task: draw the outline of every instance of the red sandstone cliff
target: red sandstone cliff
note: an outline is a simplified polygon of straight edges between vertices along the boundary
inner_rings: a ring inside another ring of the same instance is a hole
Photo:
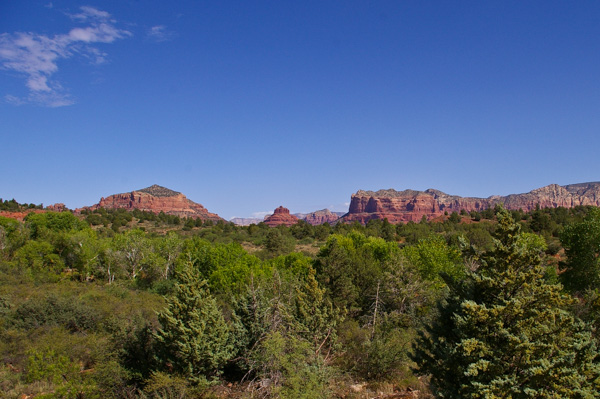
[[[514,194],[506,196],[494,196],[483,198],[464,197],[449,195],[437,190],[431,189],[424,191],[407,190],[399,192],[392,189],[374,192],[360,190],[351,197],[349,212],[342,217],[341,221],[348,222],[358,221],[363,224],[372,219],[382,219],[387,218],[389,222],[394,223],[413,221],[418,222],[424,216],[429,220],[442,215],[446,212],[479,211],[492,207],[502,202],[507,209],[521,209],[525,211],[534,210],[538,205],[543,208],[550,207],[564,207],[569,208],[581,205],[600,206],[600,182],[594,182],[561,186],[553,184],[522,194]]]
[[[282,225],[289,226],[293,225],[297,223],[299,219],[295,216],[290,214],[290,210],[281,206],[276,208],[273,214],[265,218],[264,223],[271,227]]]
[[[88,207],[77,209],[76,212],[80,212],[84,209],[93,210],[101,208],[112,209],[125,209],[130,211],[136,209],[156,213],[164,212],[165,214],[191,218],[216,221],[223,220],[218,215],[207,211],[203,206],[188,199],[181,193],[173,191],[157,185],[154,185],[145,189],[119,194],[112,195],[106,198],[103,197],[98,204]]]

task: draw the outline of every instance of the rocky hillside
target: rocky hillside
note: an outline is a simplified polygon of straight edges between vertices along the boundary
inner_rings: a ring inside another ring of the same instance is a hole
[[[358,221],[363,224],[372,219],[382,219],[386,218],[392,223],[406,222],[410,221],[419,222],[424,215],[428,220],[442,215],[446,212],[475,211],[481,211],[501,203],[508,209],[521,209],[528,212],[539,206],[543,208],[565,207],[569,208],[581,205],[587,205],[600,206],[600,182],[592,182],[562,186],[553,184],[522,194],[513,194],[506,196],[491,196],[487,198],[462,197],[447,194],[435,189],[429,189],[425,191],[408,190],[400,191],[392,190],[366,191],[360,190],[351,197],[349,212],[343,216],[342,221],[347,222]]]
[[[33,213],[42,213],[50,211],[57,212],[62,212],[68,210],[65,205],[61,203],[57,203],[43,208],[43,205],[38,205],[44,209],[33,208],[26,206],[18,204],[11,210],[0,210],[0,217],[4,217],[17,220],[22,222],[28,214]],[[0,197],[0,203],[2,200]]]
[[[80,212],[84,209],[93,210],[100,208],[113,209],[125,209],[130,211],[136,209],[156,213],[164,212],[165,214],[191,218],[216,221],[223,220],[217,214],[211,213],[201,205],[190,200],[184,194],[156,185],[147,188],[126,193],[112,195],[101,199],[99,203],[89,207],[77,209],[76,212]]]
[[[0,217],[4,217],[17,220],[19,221],[23,221],[26,216],[30,213],[42,213],[46,212],[46,210],[42,210],[34,209],[36,210],[18,211],[0,211]]]

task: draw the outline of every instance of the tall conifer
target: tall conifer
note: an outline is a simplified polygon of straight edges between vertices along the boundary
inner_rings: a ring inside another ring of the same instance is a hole
[[[173,295],[167,298],[167,307],[157,315],[162,328],[157,331],[155,336],[158,344],[161,359],[166,368],[181,374],[192,381],[199,381],[204,377],[217,374],[226,361],[233,355],[233,349],[229,335],[229,329],[215,300],[210,294],[205,281],[200,279],[189,267],[177,273],[178,282],[175,286]]]
[[[549,284],[543,277],[544,271],[539,255],[544,245],[543,239],[535,235],[520,233],[520,226],[514,222],[506,210],[500,209],[497,215],[498,223],[493,250],[477,258],[480,267],[460,281],[448,279],[450,294],[440,306],[439,316],[417,342],[414,357],[422,374],[430,374],[432,387],[438,396],[445,398],[599,398],[599,368],[596,362],[597,349],[585,324],[566,311],[572,300],[561,292],[560,285]]]

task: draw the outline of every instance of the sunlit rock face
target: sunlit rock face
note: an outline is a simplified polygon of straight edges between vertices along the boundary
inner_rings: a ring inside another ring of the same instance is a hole
[[[441,216],[446,212],[475,211],[481,211],[502,203],[506,209],[529,211],[534,210],[538,206],[542,208],[551,208],[562,207],[569,208],[581,205],[600,206],[600,182],[592,182],[562,186],[553,184],[522,194],[513,194],[505,196],[491,196],[487,198],[462,197],[447,194],[435,189],[429,189],[425,191],[408,190],[398,191],[391,189],[373,192],[360,190],[351,197],[349,212],[340,219],[344,222],[352,222],[357,221],[364,224],[372,219],[382,219],[387,218],[389,222],[396,223],[412,221],[417,223],[425,216],[428,220]]]
[[[282,225],[289,226],[293,225],[297,223],[299,219],[295,216],[290,214],[290,210],[281,206],[276,208],[273,214],[265,218],[264,223],[271,227]]]
[[[79,209],[76,211],[80,211],[84,209],[93,210],[100,208],[113,209],[125,209],[130,211],[136,209],[157,214],[163,212],[168,215],[215,221],[222,220],[217,214],[211,213],[201,205],[190,200],[184,194],[156,185],[141,190],[137,190],[127,193],[117,194],[101,199],[99,203],[92,206]]]

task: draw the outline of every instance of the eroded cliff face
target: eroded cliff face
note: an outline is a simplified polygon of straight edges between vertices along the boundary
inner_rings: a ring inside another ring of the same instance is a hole
[[[290,226],[296,224],[299,219],[295,216],[290,214],[290,210],[281,206],[276,208],[273,214],[269,216],[264,219],[264,223],[269,226],[273,227],[281,225]]]
[[[600,206],[600,182],[593,182],[561,186],[553,184],[522,194],[514,194],[506,196],[493,196],[485,198],[464,197],[449,195],[438,190],[431,189],[424,191],[407,190],[403,191],[390,190],[380,190],[376,192],[360,190],[352,196],[348,213],[342,217],[341,221],[348,222],[358,221],[363,224],[372,219],[382,219],[387,218],[389,222],[396,223],[412,221],[417,222],[425,216],[428,220],[441,216],[445,212],[480,211],[493,207],[501,202],[508,209],[528,211],[534,210],[538,205],[542,208],[571,207],[582,205]]]
[[[197,219],[217,221],[222,220],[217,214],[211,213],[201,205],[190,200],[186,196],[181,193],[173,191],[157,185],[154,185],[145,189],[133,191],[128,193],[117,194],[101,199],[99,203],[92,206],[75,210],[79,212],[84,209],[95,210],[100,208],[113,209],[125,209],[131,211],[135,209],[155,213],[163,212],[168,215],[172,215]]]

